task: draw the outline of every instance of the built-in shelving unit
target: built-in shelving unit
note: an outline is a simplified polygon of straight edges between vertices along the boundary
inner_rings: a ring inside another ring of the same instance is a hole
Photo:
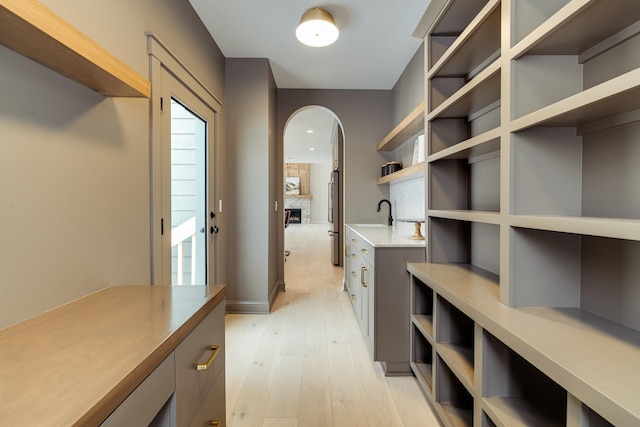
[[[640,73],[640,4],[621,0],[433,0],[425,16],[431,23],[425,36],[426,79],[425,110],[427,206],[427,263],[409,265],[412,289],[412,368],[425,394],[446,426],[583,426],[640,425],[640,374],[636,367],[640,358],[640,271],[636,266],[640,251]]]
[[[39,2],[32,0],[0,0],[0,43],[13,50],[105,96],[112,97],[150,97],[150,82],[123,63],[54,13]]]

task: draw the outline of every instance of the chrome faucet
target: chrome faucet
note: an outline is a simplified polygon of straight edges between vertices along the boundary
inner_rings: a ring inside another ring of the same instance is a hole
[[[388,226],[392,226],[393,224],[392,209],[390,201],[386,199],[383,199],[378,203],[377,208],[377,212],[380,212],[382,203],[385,202],[389,205],[388,225]]]

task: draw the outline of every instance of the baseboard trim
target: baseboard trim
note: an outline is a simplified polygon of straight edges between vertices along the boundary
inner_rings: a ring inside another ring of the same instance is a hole
[[[227,300],[226,305],[226,313],[239,314],[269,314],[270,312],[269,302],[265,301],[253,301],[231,300]]]

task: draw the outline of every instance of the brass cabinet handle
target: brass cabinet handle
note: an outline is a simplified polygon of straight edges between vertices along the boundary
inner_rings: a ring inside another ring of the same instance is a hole
[[[354,302],[355,300],[356,299],[354,294],[351,294],[351,298]]]
[[[355,242],[356,244],[357,240],[352,238],[351,240],[354,244]]]
[[[219,427],[221,423],[219,420],[213,420],[211,423],[212,427],[213,426]]]
[[[352,270],[351,274],[353,277],[357,277],[355,272],[353,271]]]
[[[364,274],[367,270],[367,267],[363,266],[361,268],[361,284],[363,287],[367,287],[367,285],[364,279]]]
[[[364,254],[368,254],[368,251],[365,249],[361,249],[361,252]]]
[[[203,364],[197,364],[196,369],[199,371],[203,370],[207,370],[217,355],[220,349],[220,346],[216,345],[211,345],[209,349],[213,350],[207,361]]]
[[[355,259],[358,257],[354,254],[352,254],[351,257]]]

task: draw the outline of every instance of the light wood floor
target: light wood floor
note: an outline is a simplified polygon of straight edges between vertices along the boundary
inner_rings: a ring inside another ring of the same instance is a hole
[[[418,427],[439,426],[413,377],[385,377],[379,365],[370,360],[346,293],[341,291],[342,268],[335,267],[330,263],[328,225],[294,225],[286,228],[286,248],[292,252],[285,264],[286,292],[280,294],[271,315],[246,315],[230,314],[226,316],[226,378],[227,426],[232,427],[250,426],[255,427],[363,427],[367,426]]]

